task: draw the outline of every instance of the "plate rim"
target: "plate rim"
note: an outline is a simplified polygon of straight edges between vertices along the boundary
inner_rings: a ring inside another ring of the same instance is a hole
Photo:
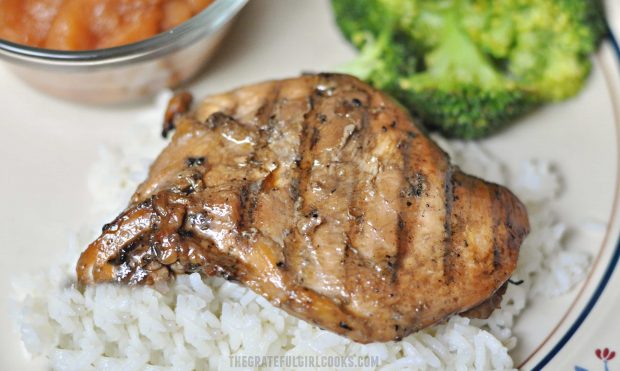
[[[613,250],[608,264],[602,276],[585,305],[581,310],[575,320],[555,344],[532,368],[532,370],[541,370],[553,360],[576,333],[591,313],[593,309],[601,297],[618,265],[620,258],[620,236],[617,236],[615,246]],[[520,368],[532,360],[551,338],[562,325],[586,289],[587,283],[586,279],[584,285],[563,317],[558,323],[551,333],[547,337],[535,350],[524,359],[518,367]],[[610,31],[606,38],[610,43],[612,51],[616,62],[620,62],[620,45],[617,38]],[[620,199],[620,173],[617,174],[616,181],[616,190],[612,207],[610,223],[615,219],[616,209],[615,207]],[[620,109],[617,104],[612,104],[614,117],[617,131],[620,129]],[[612,101],[616,98],[613,94],[610,87],[608,78],[604,78],[609,92],[612,97]],[[605,244],[607,243],[603,242],[603,248],[597,254],[596,260],[601,258]],[[592,269],[588,275],[594,274],[595,269]],[[617,132],[617,145],[620,145]]]

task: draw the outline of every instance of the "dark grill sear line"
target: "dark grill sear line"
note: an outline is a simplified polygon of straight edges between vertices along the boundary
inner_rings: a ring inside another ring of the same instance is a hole
[[[453,281],[452,271],[456,255],[455,246],[452,240],[452,211],[454,199],[453,185],[453,181],[452,177],[453,173],[453,166],[449,165],[445,177],[445,185],[444,189],[445,195],[445,213],[444,228],[445,232],[443,264],[444,275],[446,284],[448,284]]]
[[[264,154],[265,151],[268,151],[267,146],[273,136],[274,112],[278,103],[280,88],[280,84],[276,83],[268,94],[264,99],[264,102],[257,111],[256,116],[256,125],[259,129],[258,139],[254,145],[254,152],[249,156],[249,161],[264,165],[269,158],[269,154]],[[262,187],[262,181],[265,179],[261,179],[255,183],[245,187],[246,193],[243,207],[241,207],[241,224],[249,226],[253,225],[253,214],[257,204],[257,199]]]

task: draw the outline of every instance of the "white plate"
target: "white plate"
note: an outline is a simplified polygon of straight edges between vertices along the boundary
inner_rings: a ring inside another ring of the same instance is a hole
[[[514,167],[523,159],[538,158],[552,160],[564,175],[565,189],[557,203],[562,219],[577,230],[568,244],[590,252],[594,258],[589,278],[567,295],[552,300],[540,299],[533,302],[519,319],[515,329],[520,343],[513,353],[516,364],[528,369],[546,366],[550,369],[573,369],[576,365],[593,370],[602,369],[603,363],[595,356],[595,349],[607,347],[620,352],[620,334],[614,314],[620,312],[620,274],[612,272],[619,254],[620,216],[613,212],[620,206],[618,191],[618,156],[620,125],[620,79],[616,55],[610,43],[606,43],[595,59],[594,71],[583,93],[567,102],[547,107],[531,115],[501,134],[485,141],[485,146],[496,156]],[[97,159],[97,146],[119,142],[117,136],[141,107],[135,106],[101,108],[75,105],[50,98],[29,89],[0,66],[0,198],[0,242],[3,253],[0,259],[0,342],[0,370],[46,369],[44,361],[27,359],[7,312],[9,283],[15,273],[42,269],[60,258],[66,245],[68,235],[94,220],[89,211],[89,197],[86,187],[86,174],[90,165]],[[301,71],[325,71],[351,59],[355,52],[344,41],[333,24],[327,1],[292,1],[265,0],[250,3],[242,13],[220,52],[203,75],[190,87],[197,97],[257,81],[298,75]],[[606,227],[597,232],[588,232],[579,226],[597,221]],[[614,359],[608,364],[612,369],[620,367],[620,360]]]

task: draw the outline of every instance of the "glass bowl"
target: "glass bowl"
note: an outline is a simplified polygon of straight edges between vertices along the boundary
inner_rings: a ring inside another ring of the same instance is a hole
[[[216,0],[201,12],[179,26],[145,40],[130,44],[112,48],[81,51],[62,51],[37,48],[0,40],[0,58],[6,61],[9,68],[24,81],[38,89],[52,95],[75,101],[100,104],[126,102],[154,94],[164,88],[172,88],[193,77],[213,54],[229,28],[234,17],[246,5],[247,0]]]

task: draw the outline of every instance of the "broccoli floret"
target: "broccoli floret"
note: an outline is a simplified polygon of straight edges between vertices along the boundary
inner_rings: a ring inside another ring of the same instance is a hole
[[[376,37],[370,33],[366,32],[356,34],[365,38],[359,42],[363,45],[358,57],[352,62],[340,67],[341,72],[345,72],[371,82],[377,88],[389,91],[397,90],[399,81],[398,76],[409,76],[416,73],[420,60],[415,57],[416,54],[411,52],[415,47],[414,45],[408,45],[408,39],[402,36],[399,38],[392,29],[386,28]]]
[[[423,123],[430,129],[439,131],[446,136],[467,139],[475,139],[487,136],[503,127],[511,120],[524,114],[537,104],[528,94],[518,90],[506,90],[502,91],[484,90],[476,85],[459,86],[458,90],[453,91],[425,89],[418,91],[396,90],[391,92],[395,98],[412,108],[414,113],[423,119]]]
[[[381,3],[375,0],[342,0],[332,2],[336,14],[342,15],[337,18],[339,26],[343,33],[356,47],[360,48],[360,54],[357,59],[341,68],[343,72],[349,73],[371,82],[376,88],[388,90],[392,89],[398,84],[396,76],[407,76],[415,72],[419,61],[416,57],[416,53],[412,52],[416,47],[414,42],[403,33],[396,30],[394,26],[398,18],[396,14],[388,13],[388,9]]]
[[[343,72],[349,72],[392,94],[421,119],[425,125],[442,131],[445,135],[471,139],[485,136],[503,127],[514,119],[544,103],[568,98],[576,94],[582,86],[591,68],[589,54],[596,49],[606,29],[600,6],[585,0],[332,0],[337,22],[344,34],[360,51],[359,59],[344,67]]]
[[[367,34],[374,35],[380,34],[384,26],[385,19],[390,17],[381,3],[375,0],[341,0],[332,2],[332,6],[337,17],[337,21],[340,29],[348,40],[350,40],[355,46],[360,47],[364,45],[366,41]]]

